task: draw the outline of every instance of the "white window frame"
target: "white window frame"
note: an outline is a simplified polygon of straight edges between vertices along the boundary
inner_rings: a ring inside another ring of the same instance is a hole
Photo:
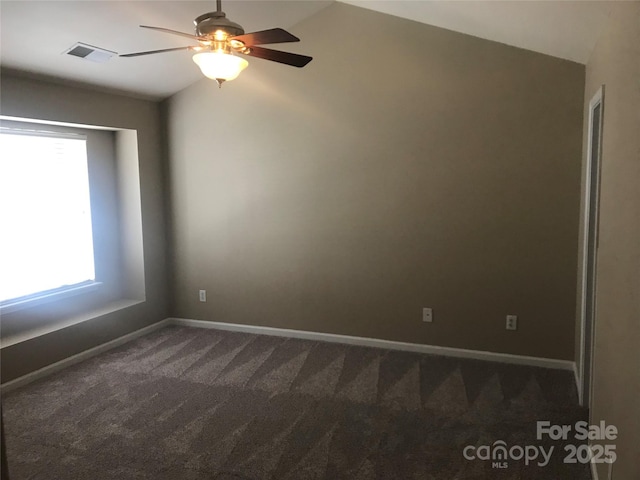
[[[5,300],[0,302],[0,315],[14,312],[33,307],[75,296],[92,292],[97,290],[102,286],[102,282],[96,279],[79,282],[72,285],[68,285],[36,292],[22,296]],[[83,134],[70,132],[46,130],[46,125],[43,129],[29,128],[36,127],[28,124],[24,126],[18,126],[0,127],[0,131],[4,133],[31,136],[61,138],[84,139],[86,142],[87,136]],[[94,267],[96,262],[96,253],[94,247],[93,254]]]
[[[0,125],[15,124],[43,129],[82,132],[88,135],[89,167],[99,170],[95,189],[90,176],[90,184],[99,199],[92,207],[98,207],[95,217],[101,225],[94,232],[94,244],[100,238],[100,246],[95,251],[97,281],[101,283],[96,291],[76,295],[69,299],[58,298],[49,305],[30,304],[19,311],[7,312],[1,316],[2,332],[0,347],[5,348],[81,323],[101,319],[110,314],[134,308],[147,301],[147,283],[145,273],[145,254],[143,228],[141,166],[143,159],[139,154],[138,130],[129,128],[63,121],[47,118],[5,115],[0,114]],[[97,156],[93,143],[99,144],[101,150]],[[105,132],[112,137],[108,140],[100,132]],[[106,146],[106,142],[111,142],[111,148]],[[113,255],[118,256],[115,264]],[[106,185],[102,179],[108,180]]]

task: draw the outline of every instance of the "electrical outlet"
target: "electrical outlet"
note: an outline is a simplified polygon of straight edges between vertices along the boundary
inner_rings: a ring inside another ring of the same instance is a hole
[[[206,302],[206,290],[199,290],[199,301],[202,302]]]
[[[506,327],[504,327],[508,330],[517,330],[517,316],[515,315],[507,315],[506,318]]]
[[[424,309],[423,307],[423,312],[422,321],[425,322],[433,322],[433,313],[431,308],[425,307]]]

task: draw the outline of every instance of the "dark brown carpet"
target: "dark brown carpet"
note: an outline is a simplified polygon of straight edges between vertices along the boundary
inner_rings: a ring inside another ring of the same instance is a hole
[[[7,451],[12,480],[100,480],[116,479],[191,480],[200,479],[231,480],[342,480],[464,480],[476,479],[541,480],[589,480],[588,466],[563,464],[563,444],[535,439],[536,419],[569,425],[587,416],[578,406],[571,372],[449,358],[301,340],[171,326],[6,395],[3,400]],[[512,460],[506,469],[493,469],[490,462],[464,460],[462,452],[466,445],[490,445],[500,439],[511,445],[555,445],[551,464],[543,468]]]

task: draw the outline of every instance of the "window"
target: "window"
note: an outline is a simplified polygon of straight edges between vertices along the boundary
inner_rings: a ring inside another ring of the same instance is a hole
[[[2,321],[2,347],[8,346],[82,322],[97,319],[144,302],[146,298],[139,149],[137,130],[73,123],[46,119],[0,115],[0,317]]]
[[[0,237],[0,305],[92,284],[95,280],[94,252],[88,170],[86,137],[80,135],[2,128],[0,132],[0,223],[2,230]]]

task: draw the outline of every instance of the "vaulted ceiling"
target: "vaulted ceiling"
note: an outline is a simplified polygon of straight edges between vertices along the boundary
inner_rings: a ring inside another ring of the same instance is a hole
[[[132,58],[113,58],[105,63],[96,63],[63,54],[77,41],[120,53],[191,45],[190,40],[138,28],[141,24],[159,26],[192,33],[193,19],[204,12],[215,10],[215,1],[4,1],[0,3],[0,64],[6,68],[68,80],[155,99],[165,98],[200,80],[202,76],[186,51]],[[611,2],[575,1],[392,1],[345,0],[341,2],[373,10],[582,63],[586,63],[610,10]],[[239,23],[249,32],[278,26],[296,32],[296,24],[334,4],[331,0],[282,1],[262,0],[226,0],[222,5],[229,18]],[[286,49],[296,52],[296,46]],[[332,31],[327,25],[327,35]]]

